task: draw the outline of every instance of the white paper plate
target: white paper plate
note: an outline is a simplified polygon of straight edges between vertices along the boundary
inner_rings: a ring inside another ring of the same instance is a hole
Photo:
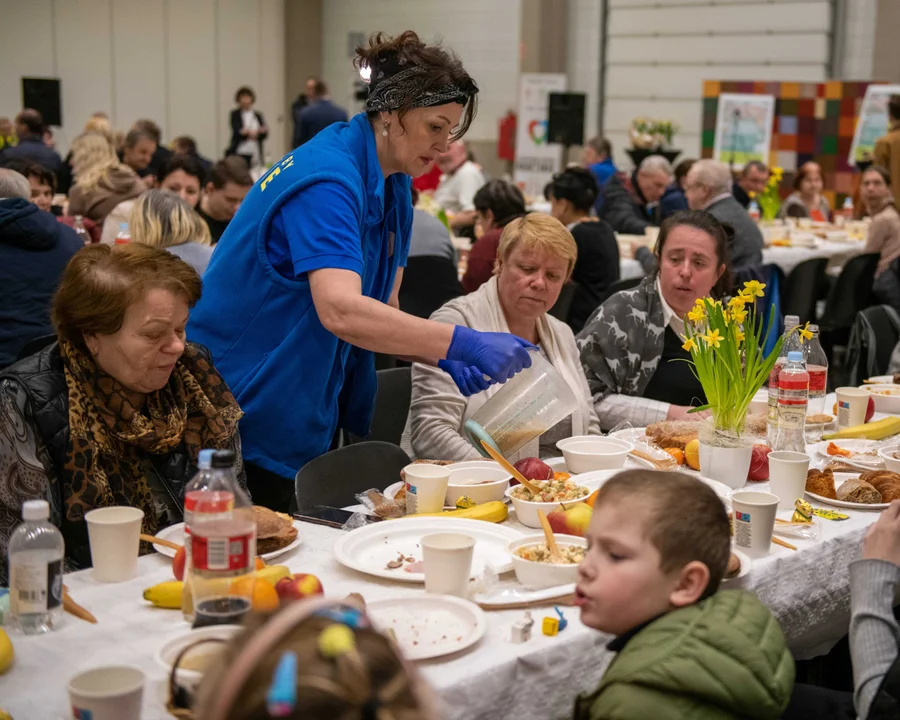
[[[376,629],[382,632],[392,631],[398,645],[407,659],[415,661],[434,658],[456,653],[471,647],[484,636],[486,628],[486,619],[483,611],[475,604],[466,600],[450,596],[433,594],[410,597],[396,598],[366,603],[366,612]]]
[[[876,455],[848,458],[838,455],[828,455],[827,450],[828,445],[832,442],[839,447],[855,453],[878,449],[882,443],[878,441],[861,439],[839,439],[832,441],[822,441],[807,447],[807,452],[811,457],[816,455],[828,461],[833,460],[838,460],[850,465],[866,470],[884,469],[884,461]]]
[[[878,503],[870,504],[851,502],[828,498],[806,491],[805,494],[819,502],[839,507],[858,510],[881,510],[889,507],[890,503]],[[834,474],[835,480],[835,489],[837,490],[846,480],[859,478],[859,474],[839,472]]]
[[[730,578],[723,578],[721,582],[733,582],[745,576],[750,572],[751,564],[751,559],[746,554],[734,547],[731,547],[731,552],[738,557],[741,563],[741,567],[738,575]]]
[[[436,533],[463,533],[476,539],[472,565],[472,576],[480,576],[485,567],[490,567],[499,574],[512,571],[512,560],[507,549],[510,542],[523,536],[518,531],[492,523],[464,518],[439,517],[405,518],[364,526],[343,535],[333,547],[335,558],[345,566],[363,573],[401,582],[424,583],[424,573],[407,572],[404,568],[387,569],[387,563],[397,559],[399,552],[418,561],[422,560],[420,541],[423,536]]]
[[[893,384],[893,375],[880,375],[867,378],[863,382],[866,384]]]
[[[184,529],[184,523],[177,523],[166,528],[156,533],[159,538],[183,545],[185,540]],[[298,529],[298,535],[290,544],[277,550],[259,556],[267,561],[280,556],[299,546],[302,542],[301,533],[302,524],[298,520],[293,522],[294,527]],[[176,551],[160,545],[154,544],[153,547],[159,553],[170,558],[174,558]]]

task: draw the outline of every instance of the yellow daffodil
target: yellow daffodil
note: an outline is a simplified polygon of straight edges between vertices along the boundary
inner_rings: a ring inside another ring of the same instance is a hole
[[[727,309],[723,311],[723,319],[725,323],[726,327],[730,325],[731,321],[731,317],[729,312]]]
[[[743,331],[739,330],[735,334],[736,340],[739,344],[743,342],[745,338],[745,335]]]
[[[744,323],[747,317],[747,311],[744,309],[736,309],[732,311],[732,321],[739,325]]]
[[[695,306],[687,315],[691,322],[697,324],[703,321],[706,315],[704,309],[700,306]]]
[[[811,340],[813,337],[813,332],[809,330],[809,323],[808,321],[804,327],[798,328],[799,336],[800,334],[801,343]]]
[[[686,340],[682,346],[685,351],[692,352],[696,347],[696,342],[692,339],[688,339],[682,338]]]
[[[744,283],[744,290],[741,294],[745,293],[749,298],[760,297],[764,297],[764,292],[765,284],[752,280]]]
[[[740,294],[731,298],[728,303],[728,307],[733,310],[738,310],[743,309],[748,302],[752,302],[750,298]]]
[[[719,348],[722,338],[720,334],[718,329],[713,329],[706,335],[702,336],[708,345],[715,348]]]

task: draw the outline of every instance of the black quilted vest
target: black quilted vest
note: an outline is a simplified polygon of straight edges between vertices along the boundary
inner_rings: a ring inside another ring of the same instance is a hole
[[[0,373],[0,380],[13,380],[26,390],[29,400],[25,410],[26,419],[30,420],[40,439],[47,448],[59,482],[53,489],[54,497],[53,506],[63,513],[61,529],[65,542],[67,565],[70,569],[89,567],[91,562],[85,521],[73,522],[66,520],[62,489],[72,479],[64,468],[69,442],[68,395],[58,343],[54,343],[43,350],[20,361]],[[180,445],[166,455],[147,455],[150,471],[156,473],[169,496],[169,506],[180,510],[183,506],[184,489],[197,471],[184,446]],[[208,351],[201,347],[201,351],[210,360]]]

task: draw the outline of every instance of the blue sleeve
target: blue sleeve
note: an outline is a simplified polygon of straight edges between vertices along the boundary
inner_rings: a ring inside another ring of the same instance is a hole
[[[300,277],[311,271],[327,268],[344,269],[363,275],[363,259],[359,229],[360,225],[360,208],[349,190],[339,183],[324,182],[309,186],[284,203],[275,216],[267,246],[267,256],[278,272],[289,277]]]
[[[402,235],[399,250],[399,263],[398,267],[403,268],[407,267],[407,261],[411,245],[411,238],[413,219],[414,214],[411,207],[404,219],[403,226],[401,230]]]

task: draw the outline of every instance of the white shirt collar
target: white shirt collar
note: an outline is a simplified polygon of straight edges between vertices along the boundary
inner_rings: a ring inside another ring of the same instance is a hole
[[[726,192],[718,195],[714,197],[703,207],[704,211],[714,204],[725,198],[732,196],[732,192]]]
[[[671,327],[674,332],[680,337],[684,337],[684,323],[683,318],[679,317],[666,301],[661,286],[660,278],[657,275],[656,284],[656,289],[660,297],[663,313],[664,325]]]

